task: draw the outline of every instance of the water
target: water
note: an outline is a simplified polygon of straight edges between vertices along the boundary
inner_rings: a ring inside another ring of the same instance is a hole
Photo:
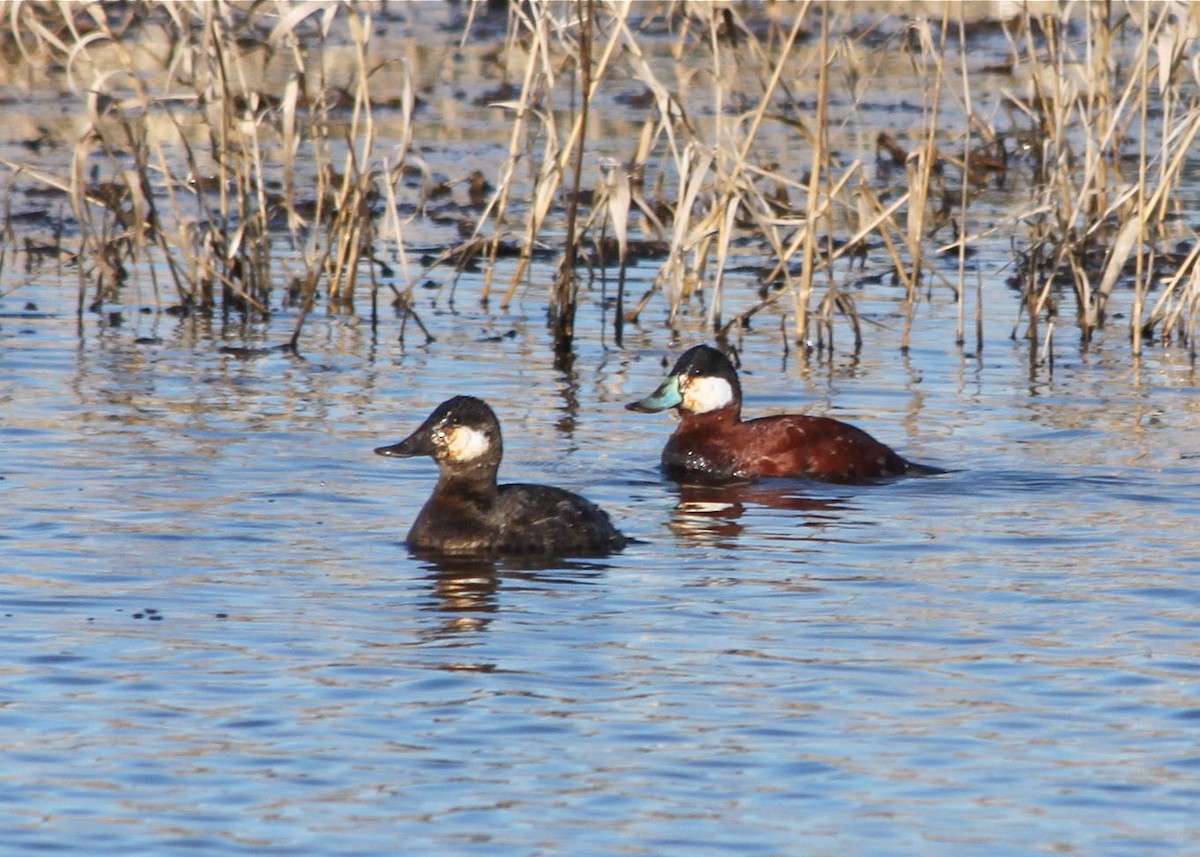
[[[539,315],[463,313],[431,347],[405,350],[344,317],[318,320],[305,356],[230,357],[187,321],[155,320],[161,344],[137,345],[142,321],[116,330],[55,310],[57,283],[21,295],[41,309],[27,314],[5,299],[0,384],[4,408],[0,468],[7,507],[0,612],[7,656],[0,838],[13,851],[269,853],[1040,853],[1184,853],[1196,835],[1200,663],[1194,389],[1190,368],[1158,354],[1135,369],[1115,345],[1032,382],[1022,349],[996,335],[979,361],[962,360],[928,342],[905,361],[865,358],[848,371],[786,367],[771,334],[743,340],[747,413],[806,407],[855,419],[915,458],[956,469],[947,475],[872,486],[830,486],[780,480],[732,489],[685,489],[659,478],[655,464],[671,418],[627,413],[620,405],[654,388],[667,347],[602,348],[598,329],[586,329],[571,374],[555,370]],[[370,450],[405,435],[441,397],[468,390],[495,403],[506,434],[503,479],[563,484],[603,504],[638,543],[616,557],[527,567],[505,562],[439,568],[411,557],[399,542],[435,478],[432,462],[382,460]],[[480,357],[480,337],[500,328],[517,330]],[[265,338],[287,339],[284,319]]]
[[[1008,338],[1018,299],[1002,283],[1012,253],[1004,234],[972,261],[987,278],[985,342],[980,353],[960,353],[951,340],[956,309],[943,292],[919,305],[912,348],[902,356],[899,290],[867,287],[856,298],[872,325],[859,355],[843,339],[827,360],[784,355],[777,316],[766,311],[739,337],[747,415],[802,410],[852,420],[914,459],[951,469],[946,475],[860,487],[778,480],[727,489],[682,487],[662,479],[655,465],[673,421],[622,409],[656,387],[672,357],[702,338],[703,308],[692,308],[669,333],[657,303],[616,348],[600,287],[584,294],[574,363],[555,369],[542,304],[553,268],[536,264],[531,288],[506,310],[474,304],[479,281],[465,275],[453,308],[436,292],[418,307],[437,341],[400,340],[396,318],[314,314],[299,353],[223,354],[220,347],[285,343],[292,333],[292,311],[249,325],[161,315],[138,287],[100,313],[75,314],[75,272],[6,266],[0,285],[0,568],[0,627],[5,653],[0,718],[0,852],[15,853],[395,854],[1200,854],[1200,541],[1200,454],[1196,370],[1186,355],[1156,347],[1134,361],[1118,322],[1085,351],[1060,332],[1053,367],[1031,366],[1026,343]],[[439,401],[459,392],[483,396],[498,410],[506,438],[502,480],[557,483],[599,502],[637,543],[605,560],[433,564],[412,557],[400,541],[434,483],[432,462],[383,460],[371,449],[407,435]],[[724,298],[727,314],[754,304],[735,277]],[[630,294],[642,294],[656,272],[647,262],[630,272]]]

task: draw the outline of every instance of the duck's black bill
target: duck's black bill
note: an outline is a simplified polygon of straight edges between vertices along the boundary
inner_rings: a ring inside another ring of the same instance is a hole
[[[429,432],[417,432],[404,440],[392,445],[377,448],[373,451],[380,456],[408,458],[433,454],[434,449]]]

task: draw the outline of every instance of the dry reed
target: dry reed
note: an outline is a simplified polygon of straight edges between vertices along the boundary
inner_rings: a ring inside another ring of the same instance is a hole
[[[130,288],[131,271],[149,272],[152,300],[192,312],[266,313],[294,307],[293,349],[319,300],[332,312],[352,312],[363,288],[375,299],[384,282],[403,318],[417,321],[413,288],[452,262],[444,288],[472,265],[484,266],[478,300],[490,301],[502,256],[516,254],[500,304],[540,287],[530,272],[543,247],[561,261],[543,293],[557,351],[569,354],[575,330],[582,260],[616,268],[615,339],[659,300],[669,327],[689,313],[708,331],[725,337],[767,309],[791,315],[791,338],[817,353],[831,352],[839,324],[847,325],[856,350],[864,339],[854,266],[870,260],[897,282],[907,349],[920,302],[941,294],[958,304],[954,340],[965,343],[967,297],[974,295],[975,351],[982,347],[985,308],[996,285],[966,261],[976,249],[1006,233],[1017,258],[1010,275],[1023,307],[1014,333],[1030,339],[1032,360],[1053,359],[1053,333],[1069,301],[1084,344],[1107,324],[1119,298],[1135,353],[1156,337],[1195,348],[1200,284],[1196,235],[1183,203],[1200,117],[1195,43],[1200,24],[1185,4],[1087,4],[1083,11],[1035,6],[1005,22],[968,23],[947,3],[939,20],[869,17],[851,5],[804,2],[773,7],[774,20],[742,4],[631,3],[627,0],[535,1],[509,6],[507,32],[495,51],[520,80],[497,104],[509,122],[507,156],[472,194],[479,206],[462,234],[416,267],[406,232],[442,188],[420,158],[412,67],[376,56],[372,4],[146,3],[120,10],[90,2],[24,2],[0,9],[6,50],[32,66],[60,63],[88,116],[69,169],[55,173],[11,160],[6,201],[33,182],[55,189],[69,202],[71,223],[57,252],[78,262],[82,305],[99,308]],[[869,128],[875,152],[847,149],[844,128],[870,125],[859,106],[886,81],[888,52],[904,51],[921,94],[919,129]],[[979,32],[1002,28],[1010,47],[1003,101],[1007,122],[981,113],[966,49]],[[647,107],[622,159],[594,140],[598,104],[633,87],[645,89]],[[378,77],[401,78],[399,145],[380,152],[374,87]],[[651,249],[663,259],[653,289],[627,302],[625,268]],[[1001,216],[976,213],[980,198],[998,185],[1028,184],[1023,203]],[[759,264],[758,300],[728,300],[734,262]],[[757,155],[766,136],[791,138],[787,164]],[[411,176],[420,176],[420,204],[406,211],[400,193]],[[349,58],[350,73],[332,72],[331,53]],[[481,7],[472,2],[462,38],[465,45]],[[670,33],[672,60],[663,62],[664,33]]]

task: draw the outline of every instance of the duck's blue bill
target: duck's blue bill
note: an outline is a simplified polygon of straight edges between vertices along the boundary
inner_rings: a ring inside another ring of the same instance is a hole
[[[633,411],[646,412],[659,412],[680,405],[682,401],[682,396],[679,390],[678,379],[677,375],[670,375],[653,394],[639,401],[628,404],[626,408]]]

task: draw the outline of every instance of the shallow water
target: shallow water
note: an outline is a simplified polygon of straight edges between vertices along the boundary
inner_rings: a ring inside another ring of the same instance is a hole
[[[748,415],[799,410],[852,420],[913,459],[949,468],[945,475],[850,487],[781,480],[721,489],[676,486],[655,465],[673,420],[623,410],[660,382],[667,362],[703,337],[697,309],[668,334],[659,305],[615,347],[600,286],[585,295],[572,366],[555,369],[540,290],[553,275],[543,266],[512,308],[485,310],[469,299],[480,284],[465,275],[453,308],[438,294],[419,306],[437,341],[423,344],[389,315],[313,315],[299,353],[222,354],[221,346],[275,345],[289,339],[295,317],[283,308],[261,325],[167,316],[135,289],[101,313],[76,314],[74,271],[4,269],[0,299],[0,486],[7,516],[0,534],[0,631],[7,654],[0,705],[0,849],[11,853],[484,854],[1197,854],[1200,757],[1200,452],[1196,369],[1185,355],[1156,348],[1135,362],[1118,324],[1085,351],[1060,334],[1054,366],[1031,366],[1027,344],[1009,339],[1017,298],[1003,286],[1008,237],[973,261],[989,280],[982,352],[962,354],[951,337],[956,309],[945,294],[919,304],[912,349],[900,354],[903,309],[897,289],[864,290],[858,308],[872,322],[865,349],[807,361],[782,351],[778,318],[765,312],[738,340]],[[432,462],[380,459],[371,449],[407,435],[442,398],[468,391],[493,403],[505,431],[504,481],[554,482],[599,502],[637,543],[605,560],[434,564],[410,556],[401,540],[436,478]],[[641,294],[656,271],[646,262],[631,270],[631,294]],[[727,313],[754,303],[730,287]]]
[[[6,649],[2,837],[10,848],[123,853],[188,848],[227,853],[388,853],[497,853],[1181,853],[1196,834],[1200,666],[1194,377],[1189,366],[1158,357],[1139,366],[1094,354],[1032,382],[1022,348],[996,336],[976,362],[926,344],[904,360],[863,358],[850,373],[785,367],[773,337],[746,337],[742,353],[749,414],[806,407],[855,420],[915,458],[955,469],[946,475],[867,486],[831,486],[782,480],[726,489],[680,487],[659,477],[655,464],[671,418],[622,410],[661,378],[664,348],[603,349],[587,330],[570,375],[555,370],[536,306],[528,316],[465,313],[429,348],[401,350],[357,321],[321,319],[305,356],[229,357],[189,321],[153,320],[161,344],[136,345],[144,319],[114,330],[54,309],[54,286],[21,295],[42,309],[26,316],[6,298],[0,366],[0,473],[7,502],[1,606]],[[597,500],[640,542],[610,559],[439,568],[411,557],[399,541],[433,484],[432,462],[382,460],[371,448],[406,434],[440,398],[467,390],[494,402],[506,432],[505,480],[554,481]],[[480,357],[481,331],[517,330]],[[287,339],[285,322],[265,338]]]

